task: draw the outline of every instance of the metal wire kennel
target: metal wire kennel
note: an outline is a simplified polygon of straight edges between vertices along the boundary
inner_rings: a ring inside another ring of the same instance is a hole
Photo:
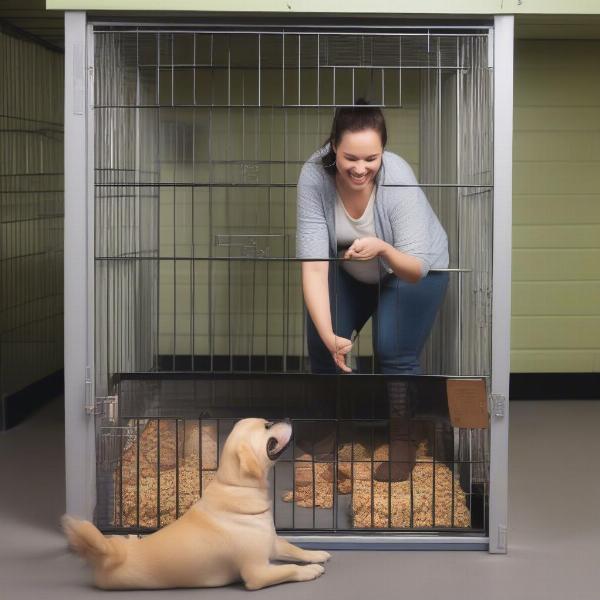
[[[492,359],[493,121],[493,27],[424,29],[398,28],[176,28],[96,25],[87,33],[94,78],[90,123],[93,127],[93,244],[94,356],[93,374],[96,452],[96,521],[104,531],[150,531],[179,516],[202,492],[217,468],[219,448],[237,417],[294,418],[296,444],[279,461],[272,481],[277,529],[316,544],[444,543],[487,547],[489,531],[490,429],[458,428],[449,421],[446,393],[447,378],[482,378],[491,392]],[[353,105],[361,95],[384,109],[391,138],[389,149],[408,159],[449,236],[451,262],[448,294],[423,355],[424,376],[381,376],[373,353],[370,322],[360,333],[352,357],[355,376],[317,376],[308,372],[299,260],[295,258],[296,184],[302,164],[326,138],[335,106]],[[393,411],[409,444],[420,445],[416,461],[392,455]],[[407,482],[374,481],[375,469],[392,469],[394,460],[411,462]]]

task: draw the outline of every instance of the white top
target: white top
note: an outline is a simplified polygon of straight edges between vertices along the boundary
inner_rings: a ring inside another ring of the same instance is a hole
[[[358,218],[351,217],[346,210],[339,194],[336,195],[335,218],[335,229],[338,252],[338,257],[342,257],[355,240],[364,237],[376,237],[374,218],[375,185],[363,214]],[[340,262],[343,269],[357,280],[364,283],[373,284],[377,283],[385,273],[381,268],[379,259],[375,258],[367,261],[363,260],[348,260]]]
[[[375,230],[378,238],[386,242],[399,251],[419,259],[422,267],[420,276],[425,277],[430,268],[443,269],[448,267],[448,242],[446,234],[419,185],[411,168],[405,160],[390,152],[384,151],[381,168],[376,177],[376,197],[373,205]],[[337,256],[335,217],[336,195],[335,179],[324,169],[321,159],[330,147],[326,145],[310,157],[301,170],[297,188],[298,199],[297,208],[296,257],[303,260],[331,258]],[[380,261],[387,269],[386,260],[380,256]]]

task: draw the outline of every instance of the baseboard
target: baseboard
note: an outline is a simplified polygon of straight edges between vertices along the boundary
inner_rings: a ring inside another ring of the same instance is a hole
[[[510,378],[510,400],[583,400],[600,399],[600,373],[511,373]]]
[[[47,403],[51,399],[64,392],[64,372],[62,369],[46,377],[13,394],[6,396],[0,397],[0,431],[6,430],[12,428]]]

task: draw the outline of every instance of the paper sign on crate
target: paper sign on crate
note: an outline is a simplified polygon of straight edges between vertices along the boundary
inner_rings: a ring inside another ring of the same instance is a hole
[[[449,411],[451,423],[454,427],[463,428],[488,428],[489,424],[489,417],[487,403],[486,385],[484,379],[447,379],[447,394]]]

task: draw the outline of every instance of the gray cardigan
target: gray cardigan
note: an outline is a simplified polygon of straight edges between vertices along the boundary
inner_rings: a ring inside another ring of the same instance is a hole
[[[398,155],[385,151],[382,160],[382,166],[376,178],[377,189],[374,206],[376,235],[400,251],[420,259],[422,263],[422,278],[433,268],[447,268],[449,260],[447,235],[419,186],[411,167]],[[335,230],[335,213],[336,191],[334,178],[323,169],[321,158],[326,149],[322,148],[311,156],[302,168],[297,187],[297,217],[296,256],[301,259],[337,257],[337,248]]]

